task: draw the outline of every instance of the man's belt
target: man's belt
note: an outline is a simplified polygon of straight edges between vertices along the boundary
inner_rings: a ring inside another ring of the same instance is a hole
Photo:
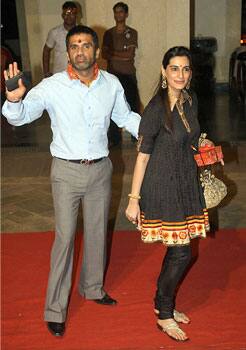
[[[90,160],[86,159],[75,159],[77,160],[69,159],[65,159],[57,157],[55,157],[61,160],[74,163],[79,164],[89,165],[97,163],[104,159],[106,157],[102,157],[97,159]]]

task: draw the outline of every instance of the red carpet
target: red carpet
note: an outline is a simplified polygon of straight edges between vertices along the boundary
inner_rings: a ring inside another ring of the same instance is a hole
[[[155,290],[155,283],[165,249],[161,244],[149,245],[141,243],[138,232],[116,232],[113,236],[110,262],[105,286],[107,291],[119,301],[119,305],[113,308],[98,305],[79,297],[76,283],[74,284],[69,311],[66,335],[61,339],[56,339],[49,334],[42,319],[45,294],[49,265],[50,248],[54,237],[53,233],[2,234],[2,350],[49,350],[53,349],[70,350],[129,350],[180,349],[201,350],[205,349],[224,350],[246,349],[246,267],[245,263],[246,249],[246,229],[243,230],[223,230],[216,232],[214,237],[199,241],[199,257],[181,286],[177,300],[177,308],[187,313],[193,321],[184,327],[191,339],[188,343],[176,343],[156,328],[152,301]],[[77,263],[80,264],[81,256],[77,256]],[[77,245],[81,243],[78,238]]]

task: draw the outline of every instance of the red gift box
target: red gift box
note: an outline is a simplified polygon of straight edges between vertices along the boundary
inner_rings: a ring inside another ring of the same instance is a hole
[[[222,151],[221,146],[202,146],[204,147],[199,147],[199,153],[195,155],[194,156],[196,162],[199,167],[213,164],[220,161],[222,158],[223,160],[223,155]]]

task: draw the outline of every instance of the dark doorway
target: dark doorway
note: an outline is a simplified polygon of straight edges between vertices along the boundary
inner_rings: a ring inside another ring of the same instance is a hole
[[[13,58],[18,64],[21,69],[22,67],[19,38],[19,34],[17,18],[16,5],[16,0],[2,0],[1,3],[1,46],[4,46],[8,50],[9,50]]]
[[[241,24],[241,45],[246,45],[246,0],[242,0],[242,7]]]

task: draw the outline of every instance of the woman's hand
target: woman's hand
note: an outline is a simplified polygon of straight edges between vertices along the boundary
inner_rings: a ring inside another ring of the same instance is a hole
[[[211,140],[207,139],[203,139],[200,144],[200,147],[209,146],[213,147],[214,146],[215,146],[213,142]]]
[[[140,210],[139,203],[137,199],[132,199],[132,197],[129,201],[128,207],[127,208],[125,212],[127,219],[133,223],[135,225],[137,225],[137,229],[139,230],[141,229],[141,225]]]
[[[205,138],[205,139],[202,140],[200,144],[200,147],[208,146],[213,147],[215,146],[213,142],[210,140]],[[224,162],[222,158],[220,161],[220,162],[222,166],[224,166]]]

